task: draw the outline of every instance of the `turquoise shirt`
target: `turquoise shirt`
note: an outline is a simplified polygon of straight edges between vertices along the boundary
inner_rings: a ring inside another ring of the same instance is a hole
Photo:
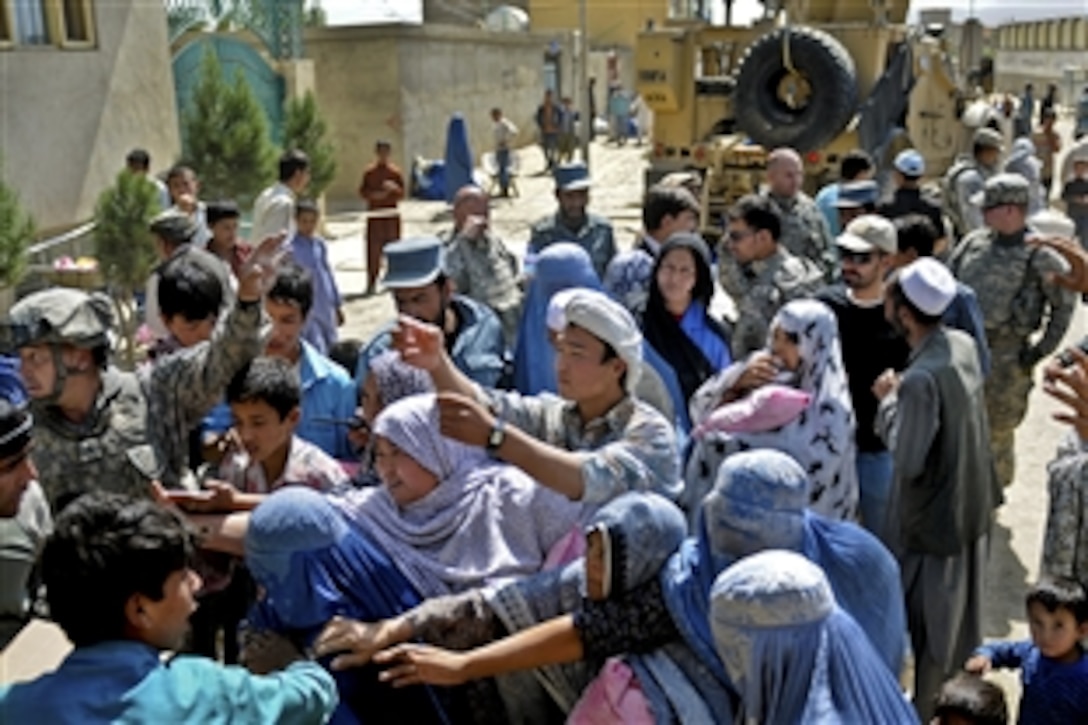
[[[282,672],[258,677],[239,666],[224,666],[204,657],[178,656],[163,662],[157,650],[141,642],[118,640],[75,649],[56,670],[33,681],[0,688],[0,723],[48,723],[52,725],[78,725],[158,723],[213,725],[235,723],[317,724],[327,722],[339,701],[333,677],[314,662],[296,662]]]

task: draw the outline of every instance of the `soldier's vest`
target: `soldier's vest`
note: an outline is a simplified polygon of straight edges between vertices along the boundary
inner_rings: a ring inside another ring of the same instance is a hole
[[[148,437],[148,409],[146,400],[135,374],[109,369],[103,376],[103,391],[96,402],[97,412],[86,425],[70,423],[52,406],[35,405],[35,444],[33,459],[39,471],[39,479],[54,512],[83,493],[93,490],[102,490],[133,495],[149,495],[149,481],[161,475],[161,460]]]
[[[952,225],[955,238],[959,239],[968,231],[961,214],[961,203],[958,192],[958,182],[962,174],[978,167],[975,160],[971,155],[958,157],[942,179],[940,186],[942,208]]]

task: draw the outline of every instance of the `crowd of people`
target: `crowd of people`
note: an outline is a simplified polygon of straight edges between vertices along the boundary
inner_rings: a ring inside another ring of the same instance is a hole
[[[554,160],[556,212],[532,225],[525,259],[518,259],[490,225],[488,194],[470,185],[453,198],[453,227],[439,237],[401,239],[395,208],[404,186],[381,143],[360,188],[377,214],[367,288],[390,293],[398,313],[368,341],[341,340],[343,309],[314,205],[303,198],[310,166],[300,151],[283,155],[276,182],[255,201],[253,245],[238,239],[239,208],[229,201],[200,201],[196,172],[179,166],[166,177],[162,213],[150,225],[162,261],[150,276],[144,313],[153,343],[147,361],[131,373],[114,366],[112,303],[100,294],[58,287],[31,293],[8,310],[0,337],[9,356],[0,370],[0,633],[10,639],[31,615],[51,618],[75,647],[54,673],[0,690],[0,721],[161,722],[1006,723],[1003,692],[981,677],[992,668],[1020,668],[1024,682],[1020,723],[1088,722],[1088,515],[1088,350],[1058,351],[1088,277],[1079,223],[1049,207],[1050,183],[1020,136],[1006,159],[1000,133],[983,127],[934,200],[922,189],[926,160],[911,148],[896,156],[891,190],[879,189],[874,161],[860,150],[843,157],[841,179],[811,198],[803,192],[804,162],[792,148],[769,153],[765,188],[734,203],[716,250],[699,234],[700,204],[686,186],[668,180],[645,190],[640,237],[620,252],[610,220],[589,211],[592,183],[585,165]],[[984,643],[982,613],[995,512],[1015,477],[1014,438],[1040,367],[1046,391],[1062,403],[1068,435],[1048,471],[1050,500],[1041,577],[1024,595],[1031,640]],[[1072,150],[1069,184],[1088,181],[1088,146]],[[722,320],[712,300],[730,296],[736,314]],[[146,174],[147,154],[133,153],[129,168]]]

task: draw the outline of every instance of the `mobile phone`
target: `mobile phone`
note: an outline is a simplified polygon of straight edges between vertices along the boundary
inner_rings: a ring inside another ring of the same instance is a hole
[[[1059,355],[1057,359],[1061,367],[1066,368],[1071,366],[1076,361],[1072,349],[1067,349]],[[1075,347],[1084,353],[1088,355],[1088,337],[1084,337]]]

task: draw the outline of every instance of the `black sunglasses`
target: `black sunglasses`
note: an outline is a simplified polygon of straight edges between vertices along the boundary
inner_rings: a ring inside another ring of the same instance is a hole
[[[874,252],[860,252],[845,250],[841,250],[841,261],[847,261],[856,264],[866,264],[870,262],[874,256]]]

